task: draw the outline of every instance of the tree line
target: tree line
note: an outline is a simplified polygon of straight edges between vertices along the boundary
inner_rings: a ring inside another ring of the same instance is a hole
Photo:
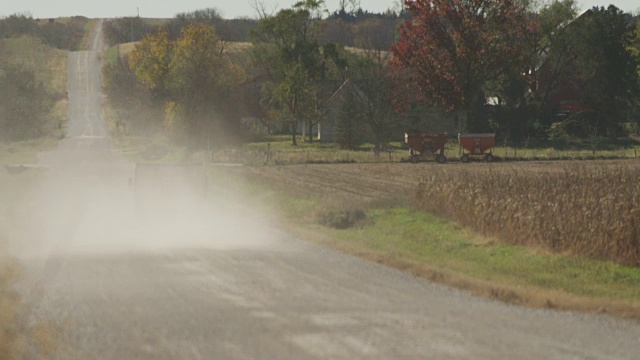
[[[105,68],[106,80],[122,119],[135,122],[133,101],[156,110],[153,120],[147,117],[147,125],[165,129],[178,139],[192,139],[202,146],[218,138],[241,137],[248,132],[242,120],[251,118],[269,128],[290,134],[295,145],[301,128],[307,129],[308,141],[314,141],[310,130],[329,117],[335,120],[336,140],[342,147],[353,148],[370,141],[378,152],[405,130],[425,128],[421,115],[435,105],[460,114],[467,131],[493,131],[517,144],[531,137],[543,138],[569,133],[579,136],[619,136],[621,123],[638,123],[639,102],[640,33],[638,19],[612,6],[591,9],[580,16],[574,0],[558,0],[538,6],[507,0],[406,0],[400,10],[377,14],[363,12],[356,1],[343,1],[339,10],[329,15],[321,0],[306,0],[272,14],[258,7],[258,20],[238,19],[248,24],[244,32],[224,31],[230,22],[211,9],[178,15],[158,30],[140,31],[141,41],[129,57]],[[556,114],[548,106],[560,87],[569,86],[579,89],[580,110],[570,114]],[[241,40],[250,40],[251,46],[240,46],[229,33],[238,33]]]
[[[537,8],[519,6],[517,2],[509,0],[436,0],[431,2],[406,1],[407,10],[414,18],[400,26],[400,40],[391,49],[394,56],[390,65],[397,86],[404,94],[401,106],[410,106],[414,103],[442,106],[465,113],[467,128],[471,131],[493,130],[518,142],[529,136],[541,137],[569,131],[577,136],[619,136],[622,123],[638,122],[640,89],[637,49],[640,45],[638,34],[639,20],[613,6],[592,8],[578,15],[574,0],[553,1]],[[548,105],[560,91],[570,91],[575,102],[573,111],[559,112]],[[497,106],[487,107],[487,97],[493,97]]]
[[[73,51],[79,50],[86,32],[84,28],[89,19],[82,17],[73,17],[64,21],[53,19],[47,19],[43,20],[35,19],[29,14],[14,14],[0,19],[0,33],[2,38],[12,38],[26,35],[38,38],[45,44],[59,49]]]
[[[259,121],[262,127],[292,133],[292,142],[297,143],[296,134],[299,126],[313,127],[328,110],[329,101],[345,81],[362,75],[377,61],[379,77],[384,73],[385,56],[370,56],[368,62],[345,50],[344,44],[326,40],[327,19],[323,18],[322,1],[306,1],[272,15],[263,14],[244,37],[251,46],[239,47],[228,34],[229,21],[221,19],[217,11],[210,9],[178,15],[159,28],[147,32],[130,56],[104,68],[106,90],[114,104],[120,120],[133,123],[133,127],[146,131],[150,128],[162,129],[175,138],[205,144],[216,138],[244,137],[251,132],[241,120],[249,118]],[[135,35],[137,22],[129,22],[125,19],[114,19],[105,25],[105,37],[116,27],[124,29],[132,24]],[[366,39],[361,35],[362,43],[372,44],[381,32],[372,30]],[[397,15],[388,14],[380,17],[395,18],[396,24],[381,33],[393,35],[399,19]],[[363,23],[369,20],[370,14],[359,11]],[[369,49],[365,52],[383,54],[382,50]],[[124,37],[110,41],[130,41]],[[375,88],[379,93],[385,92],[382,88]],[[344,143],[355,144],[351,138]],[[385,105],[378,100],[375,106]],[[235,23],[249,19],[235,19]]]

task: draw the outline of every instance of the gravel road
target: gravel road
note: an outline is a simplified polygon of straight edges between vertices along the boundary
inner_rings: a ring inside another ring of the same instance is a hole
[[[230,195],[213,207],[199,207],[142,223],[132,215],[130,180],[134,165],[115,159],[109,154],[101,106],[98,50],[103,46],[95,35],[91,51],[74,53],[69,58],[70,136],[57,151],[41,156],[42,163],[67,165],[54,167],[47,181],[32,199],[33,220],[19,229],[17,238],[30,245],[21,250],[26,277],[21,286],[33,323],[48,322],[56,345],[49,346],[49,357],[59,359],[93,358],[98,359],[637,359],[640,348],[640,324],[607,317],[522,308],[475,297],[394,270],[290,237],[270,227],[249,205]]]

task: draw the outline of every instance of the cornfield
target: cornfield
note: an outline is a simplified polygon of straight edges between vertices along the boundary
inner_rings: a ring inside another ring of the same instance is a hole
[[[570,165],[563,169],[546,170],[524,166],[508,168],[438,169],[420,181],[414,201],[417,208],[448,218],[488,236],[493,236],[504,242],[542,248],[557,252],[613,261],[630,266],[640,267],[640,167],[619,165],[608,166]]]

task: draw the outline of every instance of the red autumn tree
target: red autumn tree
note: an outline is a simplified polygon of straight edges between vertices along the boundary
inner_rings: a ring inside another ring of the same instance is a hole
[[[391,68],[397,84],[396,101],[406,103],[408,98],[429,105],[445,105],[448,109],[467,111],[467,130],[480,131],[482,126],[474,116],[475,111],[484,105],[485,93],[491,84],[507,71],[522,66],[525,53],[523,37],[533,28],[527,19],[524,9],[517,6],[513,0],[405,0],[405,6],[412,19],[404,22],[399,29],[400,37],[396,45],[391,47],[392,55]],[[520,71],[524,74],[524,66]]]

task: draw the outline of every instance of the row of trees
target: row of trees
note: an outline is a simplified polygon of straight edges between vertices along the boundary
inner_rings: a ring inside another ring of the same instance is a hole
[[[173,40],[181,37],[181,33],[185,28],[194,23],[209,25],[215,29],[217,35],[223,40],[240,42],[249,41],[249,35],[251,31],[257,27],[258,20],[245,18],[235,19],[223,19],[219,11],[213,8],[209,8],[190,12],[177,14],[175,17],[165,22],[161,20],[155,21],[150,21],[137,17],[128,17],[113,19],[106,23],[103,30],[105,39],[109,44],[114,45],[122,43],[135,42],[139,41],[152,34],[158,30],[158,22],[162,23],[163,30]]]
[[[220,119],[231,117],[235,119],[233,105],[236,88],[244,81],[245,71],[225,53],[225,44],[216,33],[214,27],[200,23],[193,23],[185,28],[178,39],[172,41],[167,32],[161,31],[145,38],[131,55],[130,64],[140,82],[145,85],[155,99],[164,103],[166,111],[164,127],[179,138],[187,138],[201,141],[208,140],[210,135],[224,133],[225,124]]]
[[[275,16],[263,18],[254,34],[255,40],[253,50],[254,58],[258,66],[258,73],[263,77],[263,103],[268,106],[271,119],[284,121],[290,128],[293,135],[293,144],[297,145],[296,132],[299,124],[304,122],[306,127],[310,129],[314,126],[314,122],[321,118],[326,103],[332,94],[322,86],[331,83],[329,73],[345,69],[347,62],[340,56],[334,43],[321,44],[314,37],[318,30],[318,20],[321,16],[319,0],[308,0],[299,3],[290,9],[282,10]],[[310,141],[312,136],[309,131]]]
[[[466,112],[467,130],[476,131],[494,129],[518,139],[530,134],[534,127],[545,129],[550,127],[554,117],[549,111],[549,100],[561,86],[569,87],[577,98],[581,111],[570,119],[579,128],[598,129],[612,136],[616,136],[619,123],[637,120],[640,91],[638,77],[639,58],[630,50],[639,46],[640,38],[632,35],[639,23],[612,5],[607,8],[593,8],[576,18],[576,3],[572,0],[563,0],[549,3],[537,11],[519,6],[512,0],[446,0],[424,1],[406,1],[407,10],[414,18],[401,26],[399,42],[391,48],[394,56],[390,66],[400,93],[405,92],[401,106],[407,106],[414,102],[429,105],[443,105],[451,109]],[[487,116],[485,99],[494,95],[499,101],[501,114],[492,119]]]
[[[386,51],[396,40],[395,33],[399,20],[406,14],[391,11],[381,14],[367,12],[358,7],[355,11],[342,9],[331,14],[325,18],[316,19],[317,27],[315,36],[321,43],[334,42],[347,46],[355,46],[361,48],[374,48]],[[260,20],[247,18],[229,19],[224,19],[217,9],[210,8],[191,12],[177,14],[174,18],[161,25],[173,40],[181,36],[181,31],[191,23],[199,23],[213,26],[220,38],[226,41],[241,42],[252,42],[251,34],[258,28]],[[125,17],[107,21],[104,30],[104,35],[107,43],[114,45],[119,43],[136,42],[151,34],[157,30],[158,26],[153,23],[139,17]],[[263,11],[262,16],[266,17],[271,15]]]
[[[279,123],[282,130],[291,132],[294,145],[298,142],[296,134],[301,126],[309,129],[328,116],[336,119],[337,141],[345,147],[355,147],[365,141],[372,142],[379,152],[389,140],[406,130],[419,127],[421,112],[431,106],[443,106],[448,110],[461,112],[468,131],[496,131],[515,141],[534,135],[545,136],[554,119],[548,105],[557,89],[565,83],[580,89],[580,101],[583,107],[581,122],[595,122],[598,127],[612,135],[620,122],[637,119],[640,34],[636,20],[614,7],[595,8],[578,18],[574,0],[553,1],[539,8],[523,7],[511,0],[406,0],[402,11],[373,16],[360,10],[357,2],[344,1],[345,7],[327,17],[321,0],[305,0],[271,15],[257,7],[260,18],[250,33],[252,46],[247,48],[229,43],[218,30],[224,22],[214,10],[178,15],[164,30],[148,35],[131,55],[129,75],[120,77],[136,83],[131,89],[137,88],[165,110],[164,121],[166,129],[180,130],[185,136],[199,138],[201,144],[214,133],[239,131],[240,118],[252,117],[271,127]],[[354,26],[393,18],[399,32],[360,32],[362,49],[346,51],[344,44],[326,38],[338,22]],[[384,39],[396,38],[390,52],[385,51]],[[490,96],[498,106],[486,106]],[[116,74],[116,64],[106,70]],[[121,63],[119,71],[127,71]]]
[[[26,35],[35,37],[41,39],[44,44],[60,49],[74,51],[79,49],[85,34],[84,27],[88,19],[81,17],[74,17],[64,22],[57,22],[53,19],[42,21],[34,19],[30,14],[14,14],[0,20],[0,36],[3,38],[11,38]]]
[[[322,1],[308,0],[272,15],[262,12],[256,28],[251,31],[252,46],[245,50],[236,49],[238,45],[228,42],[217,30],[223,22],[217,16],[215,11],[202,11],[190,14],[180,14],[160,30],[145,37],[128,59],[105,67],[105,79],[110,99],[115,102],[120,118],[136,119],[138,127],[148,128],[152,120],[140,125],[142,119],[150,119],[135,108],[164,108],[164,129],[175,135],[180,133],[183,138],[197,139],[200,144],[210,140],[212,129],[226,129],[225,135],[234,130],[239,131],[240,118],[250,117],[259,120],[264,126],[291,132],[294,145],[298,142],[296,135],[300,126],[310,129],[333,108],[340,107],[339,118],[345,121],[340,126],[359,130],[337,135],[341,142],[348,146],[355,146],[370,138],[361,135],[370,133],[379,150],[390,137],[389,125],[392,115],[391,106],[385,99],[389,81],[385,76],[388,57],[384,51],[373,49],[361,50],[359,56],[345,51],[343,45],[321,39],[326,31]],[[375,131],[362,131],[369,119],[376,119]],[[309,142],[314,138],[309,131]],[[339,96],[342,101],[333,101]],[[106,31],[112,27],[107,23]],[[393,30],[386,31],[393,36]],[[130,72],[125,63],[130,65]]]

